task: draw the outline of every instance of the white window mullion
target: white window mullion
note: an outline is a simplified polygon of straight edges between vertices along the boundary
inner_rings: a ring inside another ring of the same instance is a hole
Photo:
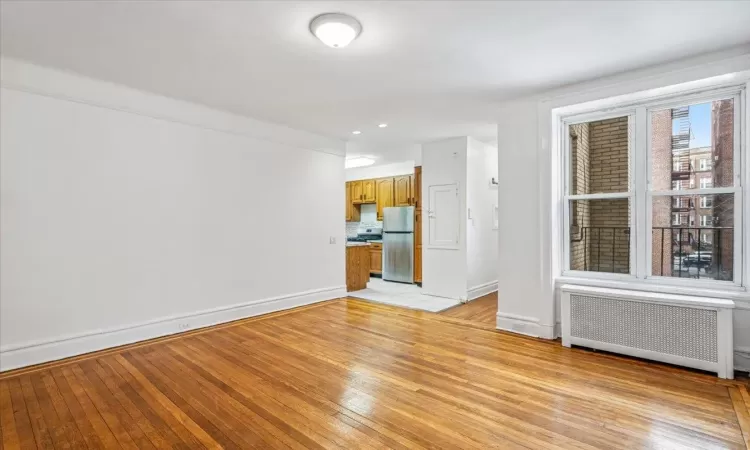
[[[739,186],[733,186],[731,187],[697,189],[681,190],[659,191],[654,191],[650,193],[654,196],[664,196],[681,197],[696,196],[709,195],[730,194],[734,194],[740,191]]]
[[[622,199],[631,197],[631,193],[627,192],[619,192],[617,193],[607,193],[589,194],[569,195],[565,197],[567,201],[584,200],[591,200],[614,199]]]
[[[563,240],[562,244],[563,254],[563,259],[561,267],[563,272],[570,270],[570,261],[571,241],[570,230],[571,226],[570,213],[570,203],[569,199],[571,192],[571,153],[572,155],[569,129],[569,125],[563,121],[560,130],[563,149],[562,156],[563,180],[562,187],[563,196],[562,215],[563,219],[562,236]]]
[[[638,107],[635,112],[634,118],[635,124],[635,136],[632,144],[634,187],[634,203],[632,207],[632,214],[635,222],[631,244],[634,251],[631,260],[631,265],[635,270],[635,277],[642,279],[646,278],[650,261],[651,240],[647,234],[650,227],[650,216],[651,212],[650,199],[648,195],[648,186],[650,182],[649,152],[650,130],[648,112],[645,107]]]

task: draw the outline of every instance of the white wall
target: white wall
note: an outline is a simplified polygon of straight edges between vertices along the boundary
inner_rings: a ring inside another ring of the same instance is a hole
[[[0,279],[0,369],[4,370],[237,318],[340,296],[345,292],[344,255],[343,165],[344,143],[106,83],[3,59],[0,104]],[[337,237],[337,244],[329,245],[329,236]],[[299,216],[306,217],[301,230]]]
[[[503,210],[516,211],[521,221],[501,214],[499,235],[500,239],[498,322],[500,328],[551,338],[557,334],[555,323],[560,319],[556,309],[555,281],[561,272],[553,257],[556,251],[553,230],[558,205],[552,201],[552,187],[557,181],[550,149],[552,134],[551,109],[643,91],[660,90],[668,86],[714,77],[725,80],[724,74],[750,70],[750,49],[744,48],[667,64],[564,88],[549,94],[505,103],[498,108],[499,200]],[[735,325],[735,366],[746,370],[750,368],[750,304],[746,296],[736,296]]]
[[[501,207],[498,235],[498,328],[540,336],[550,337],[554,330],[554,318],[545,310],[549,306],[542,297],[540,272],[542,255],[539,244],[540,222],[539,199],[539,178],[536,145],[537,121],[537,106],[535,101],[524,101],[504,105],[498,112],[498,202]]]
[[[415,165],[414,161],[407,161],[403,162],[372,166],[346,169],[345,172],[346,181],[352,181],[377,178],[413,174]]]
[[[498,156],[496,147],[484,143],[469,136],[467,152],[467,177],[466,181],[467,211],[466,243],[467,251],[467,286],[469,299],[476,298],[497,289],[498,239],[498,231],[494,229],[494,207],[498,202],[498,191],[496,187],[491,185],[491,178],[497,178]]]
[[[422,156],[422,201],[423,251],[423,290],[425,294],[457,299],[466,299],[467,293],[466,247],[466,217],[467,137],[458,137],[424,144]],[[429,245],[429,219],[427,211],[429,204],[429,186],[451,184],[457,182],[459,193],[459,228],[460,228],[458,249],[434,248]]]

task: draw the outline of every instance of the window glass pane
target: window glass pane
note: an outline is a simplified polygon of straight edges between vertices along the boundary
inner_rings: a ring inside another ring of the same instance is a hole
[[[734,244],[734,194],[659,196],[653,198],[652,209],[652,275],[698,279],[733,280]]]
[[[721,100],[676,108],[655,111],[651,113],[651,157],[652,191],[681,191],[691,189],[702,189],[733,186],[734,126],[734,105],[732,99]]]
[[[570,201],[570,218],[571,222],[570,233],[570,269],[584,271],[618,273],[630,274],[630,199],[600,199],[598,200],[582,200]]]
[[[570,178],[569,182],[571,195],[598,193],[621,193],[628,192],[630,176],[629,153],[629,119],[626,115],[622,117],[571,125],[567,128],[570,135]]]

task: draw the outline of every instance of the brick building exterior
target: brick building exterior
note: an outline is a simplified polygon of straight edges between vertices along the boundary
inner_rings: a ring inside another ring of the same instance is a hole
[[[623,193],[628,191],[630,172],[628,161],[629,155],[629,134],[628,117],[621,117],[571,126],[571,184],[574,194],[597,193]],[[623,273],[629,273],[629,208],[627,199],[596,200],[576,201],[571,205],[570,211],[573,228],[571,232],[571,269]]]

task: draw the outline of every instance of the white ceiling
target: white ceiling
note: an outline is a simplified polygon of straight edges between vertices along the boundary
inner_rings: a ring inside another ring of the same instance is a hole
[[[750,42],[750,1],[637,2],[537,2],[402,1],[292,2],[111,1],[1,2],[1,50],[3,54],[165,95],[356,142],[359,153],[390,153],[409,144],[469,133],[487,141],[494,139],[493,104],[499,100]],[[308,23],[317,14],[336,11],[355,15],[363,24],[363,34],[346,49],[329,49],[309,34]],[[378,129],[379,122],[388,122],[389,128]],[[349,133],[356,129],[363,131],[358,137]]]

